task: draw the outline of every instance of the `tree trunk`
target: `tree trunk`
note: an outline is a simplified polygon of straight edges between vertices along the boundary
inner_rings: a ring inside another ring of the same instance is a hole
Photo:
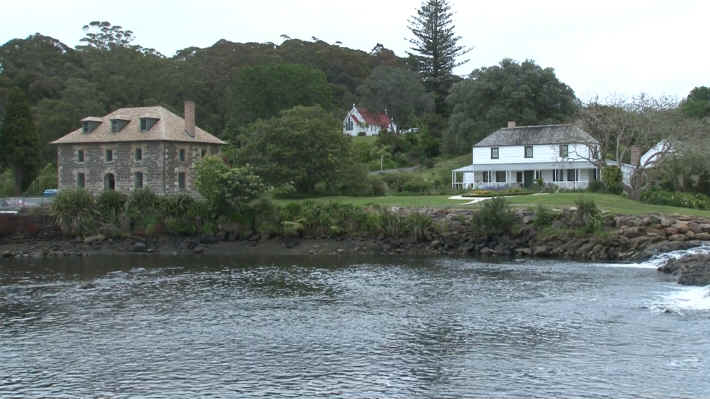
[[[23,169],[22,168],[14,167],[13,170],[14,175],[15,191],[15,195],[19,197],[22,193],[22,189],[24,181],[25,174]]]

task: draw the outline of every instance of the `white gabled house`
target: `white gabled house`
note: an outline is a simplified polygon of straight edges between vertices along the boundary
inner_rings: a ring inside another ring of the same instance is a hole
[[[373,113],[363,108],[359,108],[354,105],[343,120],[343,134],[353,136],[370,136],[379,135],[380,131],[397,132],[397,127],[393,120],[385,113]]]
[[[526,126],[516,127],[515,122],[509,122],[508,127],[497,130],[473,146],[472,155],[472,164],[452,171],[452,188],[463,189],[476,188],[489,189],[528,186],[540,180],[545,184],[549,183],[568,189],[586,188],[590,181],[598,180],[599,172],[592,161],[594,152],[591,147],[599,144],[590,134],[571,124]]]

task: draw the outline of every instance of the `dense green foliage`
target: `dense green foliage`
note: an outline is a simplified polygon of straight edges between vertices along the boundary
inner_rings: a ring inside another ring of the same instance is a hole
[[[276,64],[246,67],[236,71],[232,84],[232,100],[230,110],[230,128],[240,127],[259,119],[267,119],[278,115],[280,111],[299,105],[307,106],[318,105],[325,109],[332,109],[331,89],[323,72],[311,67],[295,64]]]
[[[273,186],[292,184],[299,193],[314,193],[319,182],[327,188],[334,188],[338,183],[339,176],[351,171],[355,167],[349,138],[343,135],[340,129],[340,122],[319,106],[307,107],[299,106],[281,112],[279,116],[268,120],[259,120],[246,127],[240,139],[241,147],[237,159],[240,163],[253,165],[255,173],[263,178],[265,182]],[[359,177],[361,181],[365,179],[364,170]],[[352,183],[358,180],[348,180]]]
[[[415,72],[402,68],[385,66],[381,66],[374,69],[370,75],[357,89],[360,105],[370,110],[386,110],[396,123],[399,129],[403,129],[421,126],[422,121],[417,119],[433,110],[433,97],[428,93]]]
[[[436,106],[436,113],[445,114],[445,98],[455,78],[452,74],[452,70],[468,61],[460,58],[470,50],[458,44],[461,37],[456,35],[452,17],[452,12],[447,0],[425,0],[415,15],[410,18],[408,27],[413,36],[410,40],[411,48],[413,52],[410,56],[414,59],[417,70],[419,71],[426,86],[435,96]]]
[[[287,72],[304,73],[312,78],[316,75],[318,93],[325,93],[322,79],[324,74],[328,86],[329,102],[340,117],[356,101],[355,90],[380,65],[406,67],[406,61],[395,56],[393,52],[380,46],[371,53],[346,48],[321,41],[309,42],[289,38],[278,46],[271,43],[237,43],[221,40],[206,48],[189,47],[178,51],[173,57],[166,57],[155,51],[136,44],[136,33],[104,21],[95,21],[86,26],[84,40],[75,50],[53,38],[39,34],[9,41],[0,47],[0,118],[4,118],[9,88],[18,87],[27,94],[41,137],[42,165],[56,160],[56,151],[48,143],[79,127],[79,119],[88,116],[101,116],[117,108],[160,104],[181,114],[183,101],[189,99],[197,102],[197,125],[220,137],[233,114],[231,104],[235,96],[233,80],[241,76],[240,69],[288,63]],[[289,92],[288,97],[292,99],[301,94]],[[269,82],[271,88],[281,82]]]
[[[571,120],[577,109],[577,102],[573,89],[558,80],[552,68],[542,68],[530,60],[518,63],[510,59],[505,59],[498,65],[477,69],[472,72],[468,78],[454,85],[447,100],[453,109],[443,144],[445,151],[454,154],[470,151],[471,147],[490,133],[505,126],[508,121],[515,121],[520,125],[535,125],[565,122]]]
[[[20,195],[34,178],[40,165],[39,154],[40,149],[39,139],[30,109],[28,99],[22,90],[15,88],[10,91],[4,119],[0,133],[0,167],[6,167],[12,170],[15,181],[15,194]]]
[[[254,211],[252,202],[261,196],[267,191],[267,187],[260,177],[256,175],[248,165],[241,167],[229,167],[220,159],[216,157],[207,157],[198,164],[196,170],[196,185],[199,192],[206,200],[212,214],[215,219],[221,216],[232,218],[241,216],[248,217]]]
[[[710,117],[710,87],[701,86],[699,87],[695,87],[689,94],[686,99],[681,102],[680,107],[681,111],[687,116],[697,118]]]
[[[471,223],[473,233],[484,238],[510,233],[515,222],[516,218],[505,198],[500,197],[496,197],[489,200],[484,201],[479,211],[473,215]]]
[[[710,209],[710,196],[698,193],[676,192],[667,191],[655,189],[645,191],[641,195],[641,201],[652,204],[674,206],[687,208],[707,210]]]
[[[52,215],[56,218],[57,225],[61,228],[64,233],[72,235],[85,234],[92,231],[98,223],[98,214],[93,196],[85,190],[81,189],[71,190],[62,190],[57,196],[51,206],[50,211]]]

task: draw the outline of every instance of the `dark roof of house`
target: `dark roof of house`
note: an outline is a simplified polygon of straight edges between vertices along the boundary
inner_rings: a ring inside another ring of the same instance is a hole
[[[91,143],[120,142],[147,141],[162,141],[189,142],[213,144],[226,144],[225,142],[200,128],[195,126],[195,137],[186,134],[184,119],[161,106],[151,107],[121,108],[102,117],[88,117],[81,120],[99,123],[98,127],[90,133],[83,133],[81,128],[73,131],[50,144],[68,144]],[[140,129],[140,118],[150,118],[159,120],[150,130],[143,133]],[[129,121],[120,131],[115,133],[111,131],[111,122],[112,118]]]
[[[593,137],[583,130],[571,124],[562,124],[558,125],[548,125],[524,126],[509,128],[502,128],[494,132],[473,146],[475,147],[507,146],[526,145],[553,144],[578,143],[598,143]]]

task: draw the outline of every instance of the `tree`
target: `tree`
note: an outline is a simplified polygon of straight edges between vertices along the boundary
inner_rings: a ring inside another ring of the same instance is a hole
[[[16,88],[10,91],[0,138],[0,164],[13,170],[15,185],[15,193],[20,195],[34,178],[40,165],[40,150],[38,133],[35,127],[27,98],[22,90]]]
[[[331,91],[324,73],[316,69],[302,65],[294,64],[278,64],[243,68],[235,74],[232,86],[231,122],[236,126],[243,126],[258,119],[267,119],[278,115],[280,111],[299,105],[309,106],[318,105],[326,109],[332,108]]]
[[[196,170],[196,186],[199,192],[207,201],[215,218],[222,216],[232,217],[247,216],[250,210],[251,202],[260,197],[267,189],[261,178],[255,174],[250,166],[229,168],[220,158],[209,156],[198,163]]]
[[[376,67],[368,78],[357,89],[361,105],[373,111],[379,111],[386,110],[393,118],[400,129],[411,127],[417,116],[433,110],[433,98],[426,90],[416,73],[402,68],[385,66]]]
[[[422,77],[427,88],[435,94],[437,113],[443,114],[445,109],[445,99],[452,82],[452,70],[456,67],[462,65],[469,60],[458,60],[471,50],[457,44],[461,37],[455,35],[451,9],[447,0],[425,0],[415,15],[410,18],[408,27],[413,36],[409,41],[412,46],[410,56],[415,60],[415,64]]]
[[[710,117],[710,87],[700,86],[701,87],[696,87],[691,91],[686,99],[681,102],[680,107],[685,116],[697,118]]]
[[[288,110],[282,111],[277,117],[267,120],[258,120],[245,128],[245,134],[240,138],[241,146],[238,157],[239,162],[253,165],[257,174],[263,177],[268,184],[275,186],[292,184],[299,193],[314,193],[316,184],[321,182],[327,185],[334,185],[339,174],[344,168],[349,166],[352,155],[349,139],[342,134],[340,122],[319,106],[297,106]]]
[[[578,106],[578,102],[573,91],[570,87],[558,80],[552,68],[541,68],[531,60],[527,60],[520,64],[510,59],[504,59],[497,65],[474,70],[467,79],[455,84],[447,101],[453,109],[443,142],[444,150],[449,153],[462,153],[470,150],[471,146],[492,132],[506,125],[506,121],[515,121],[520,125],[548,124],[566,122],[574,116]]]
[[[632,168],[628,182],[624,184],[624,189],[631,199],[639,199],[641,193],[651,187],[654,181],[652,175],[664,169],[664,165],[674,159],[671,155],[677,152],[683,144],[691,142],[706,130],[701,121],[689,119],[676,109],[677,105],[672,99],[664,97],[654,98],[642,94],[631,99],[615,99],[606,104],[600,104],[597,100],[581,108],[578,118],[581,127],[596,139],[594,145],[597,149],[589,160],[601,168],[608,164],[607,160],[612,159],[619,163],[634,163],[631,154],[633,147],[638,147],[639,151],[654,148],[653,154],[638,161]]]

